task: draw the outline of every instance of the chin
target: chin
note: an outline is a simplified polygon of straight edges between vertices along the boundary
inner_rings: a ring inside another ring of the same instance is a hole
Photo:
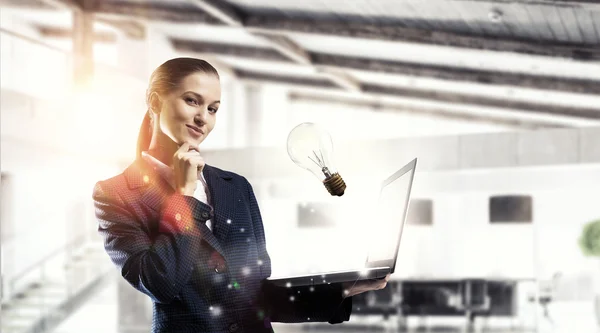
[[[191,138],[189,140],[190,143],[196,146],[198,146],[204,141],[204,137],[203,137],[199,139]]]

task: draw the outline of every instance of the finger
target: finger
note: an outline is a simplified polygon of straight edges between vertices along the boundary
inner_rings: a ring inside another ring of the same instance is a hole
[[[185,142],[179,147],[180,148],[176,151],[179,152],[187,152],[189,150],[190,144],[191,143]]]
[[[204,166],[205,164],[204,160],[201,158],[192,158],[189,163],[190,163],[190,166],[194,166],[199,168]]]
[[[181,161],[191,165],[196,165],[200,163],[204,163],[204,159],[201,156],[197,155],[184,155],[183,157],[182,155]]]
[[[199,152],[198,151],[190,150],[192,151],[184,152],[180,153],[180,156],[183,157],[188,156],[190,157],[201,156]]]
[[[189,149],[189,143],[185,142],[178,148],[178,149],[173,156],[173,160],[180,160],[181,158],[181,154],[188,151]]]
[[[194,151],[199,153],[200,152],[199,147],[198,147],[194,145],[189,145],[188,150],[189,151]]]

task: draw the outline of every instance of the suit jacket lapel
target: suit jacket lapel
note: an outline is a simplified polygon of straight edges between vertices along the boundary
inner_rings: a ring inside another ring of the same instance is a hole
[[[158,213],[164,202],[168,196],[174,193],[174,189],[147,163],[143,159],[139,158],[124,172],[130,189],[134,190],[138,189],[140,194],[140,199],[147,207],[152,208],[154,212]]]
[[[169,183],[165,180],[149,165],[142,159],[137,159],[125,172],[125,176],[128,182],[130,189],[140,189],[140,199],[143,204],[151,209],[155,213],[154,217],[158,222],[161,208],[169,196],[176,192]],[[225,253],[221,245],[215,236],[205,224],[199,226],[205,241],[225,258]]]
[[[235,224],[234,218],[238,203],[241,201],[240,193],[231,181],[232,177],[213,167],[205,165],[203,173],[206,180],[214,210],[213,227],[215,235],[219,241],[224,242],[231,229]]]

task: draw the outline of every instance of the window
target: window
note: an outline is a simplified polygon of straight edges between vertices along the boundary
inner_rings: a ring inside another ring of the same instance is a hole
[[[525,195],[504,195],[502,196],[491,196],[489,202],[489,217],[490,223],[532,223],[532,197]]]
[[[433,225],[433,201],[430,199],[411,199],[410,201],[406,223],[413,225]]]

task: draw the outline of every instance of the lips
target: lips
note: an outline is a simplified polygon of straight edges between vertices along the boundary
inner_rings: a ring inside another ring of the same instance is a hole
[[[193,136],[197,136],[198,137],[204,134],[204,131],[203,131],[199,128],[195,126],[191,125],[185,125],[188,127],[189,131]]]

